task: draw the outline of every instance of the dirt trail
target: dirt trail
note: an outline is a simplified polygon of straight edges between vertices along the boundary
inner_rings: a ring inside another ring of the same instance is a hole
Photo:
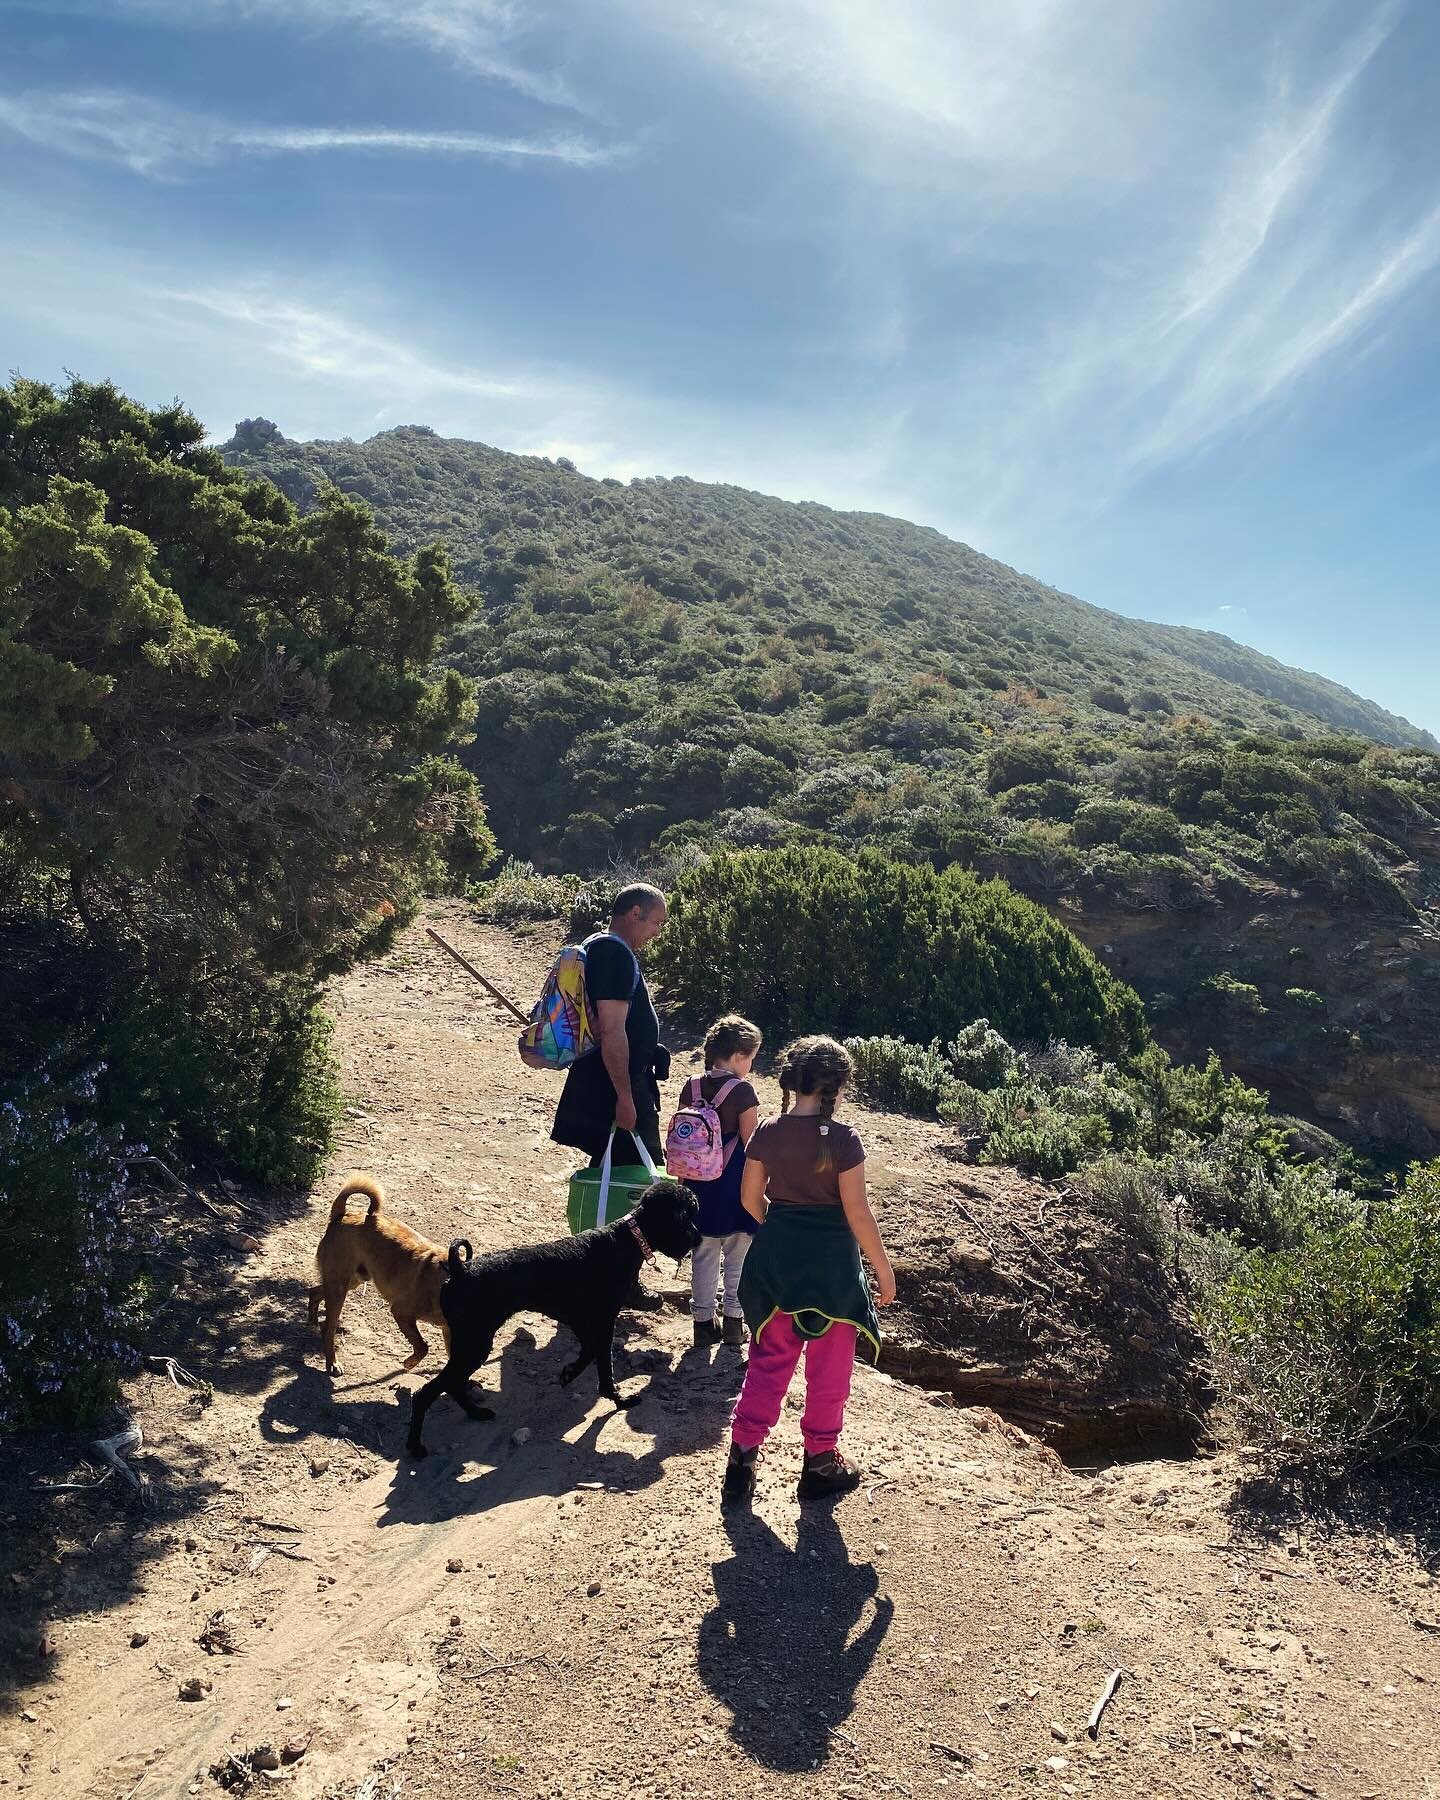
[[[616,1364],[622,1387],[646,1397],[622,1415],[554,1379],[566,1352],[541,1320],[517,1321],[486,1376],[501,1416],[476,1426],[443,1401],[432,1415],[427,1463],[398,1463],[407,1390],[394,1323],[368,1291],[346,1307],[342,1379],[331,1385],[304,1330],[304,1287],[336,1175],[358,1165],[380,1173],[397,1214],[442,1242],[462,1229],[481,1247],[554,1235],[572,1157],[547,1141],[554,1082],[520,1071],[509,1027],[415,929],[388,960],[352,974],[335,999],[351,1109],[331,1174],[305,1206],[234,1215],[255,1248],[211,1246],[189,1283],[186,1336],[164,1346],[216,1387],[203,1410],[157,1373],[131,1384],[160,1503],[141,1519],[113,1491],[44,1496],[34,1484],[79,1476],[84,1439],[28,1439],[4,1476],[0,1593],[54,1654],[23,1660],[0,1726],[0,1793],[121,1800],[278,1788],[294,1796],[583,1795],[939,1795],[962,1791],[1440,1798],[1440,1585],[1440,1545],[1397,1487],[1388,1528],[1286,1512],[1229,1457],[1075,1472],[1012,1425],[868,1371],[860,1373],[846,1442],[870,1472],[865,1490],[829,1511],[797,1507],[798,1429],[788,1413],[763,1469],[754,1517],[723,1521],[715,1502],[728,1411],[742,1368],[733,1351],[690,1352],[688,1321],[675,1309],[629,1324]],[[935,1174],[933,1128],[863,1114],[881,1214],[902,1204],[906,1172]],[[453,909],[441,916],[479,966],[519,996],[536,988],[550,940],[489,932]],[[229,1757],[303,1741],[300,1760],[243,1788]],[[1093,1744],[1083,1729],[1092,1702],[1114,1667],[1125,1675]],[[192,1675],[213,1684],[202,1700],[177,1697]]]

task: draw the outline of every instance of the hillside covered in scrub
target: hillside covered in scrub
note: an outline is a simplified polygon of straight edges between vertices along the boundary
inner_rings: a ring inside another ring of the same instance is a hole
[[[402,550],[440,539],[485,607],[456,630],[446,655],[479,685],[477,733],[463,758],[482,780],[492,826],[506,851],[551,867],[595,868],[694,838],[733,847],[834,843],[998,875],[1045,904],[1143,995],[1156,1033],[1176,1053],[1199,1060],[1211,1049],[1282,1104],[1366,1145],[1424,1154],[1440,1146],[1440,1082],[1428,1056],[1440,1018],[1440,749],[1429,735],[1332,682],[1286,667],[1215,634],[1126,619],[1059,593],[926,528],[682,479],[591,480],[569,465],[403,428],[358,443],[295,443],[257,419],[241,424],[224,454],[309,509],[329,483],[365,500]]]

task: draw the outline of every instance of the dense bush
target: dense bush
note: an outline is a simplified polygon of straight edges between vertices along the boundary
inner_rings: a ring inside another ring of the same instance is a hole
[[[1401,1195],[1313,1233],[1294,1249],[1246,1256],[1206,1300],[1204,1319],[1219,1388],[1248,1436],[1287,1460],[1310,1460],[1338,1470],[1409,1445],[1440,1445],[1440,1163],[1414,1167]]]
[[[853,1037],[844,1040],[854,1063],[854,1079],[857,1090],[874,1103],[922,1115],[937,1112],[956,1079],[949,1059],[935,1043],[925,1048],[893,1036]]]
[[[879,1103],[952,1120],[978,1136],[981,1161],[1011,1163],[1049,1179],[1078,1170],[1095,1198],[1148,1243],[1172,1242],[1175,1231],[1227,1234],[1244,1245],[1278,1248],[1298,1244],[1317,1221],[1335,1216],[1334,1176],[1324,1165],[1295,1157],[1286,1127],[1270,1113],[1264,1095],[1224,1072],[1213,1055],[1202,1069],[1176,1064],[1155,1044],[1117,1063],[1104,1061],[1092,1049],[1058,1040],[1018,1051],[983,1017],[962,1030],[950,1044],[921,1046],[889,1036],[847,1039],[862,1092]]]
[[[1139,1046],[1145,1033],[1139,1000],[1043,910],[995,881],[984,882],[955,867],[941,873],[866,851],[853,858],[817,849],[722,852],[679,882],[672,895],[672,921],[656,945],[656,970],[674,998],[694,1010],[709,1008],[718,994],[778,1035],[797,1030],[827,1030],[840,1035],[946,1036],[985,1016],[1012,1036],[1041,1039],[1060,1035],[1114,1052]]]
[[[10,1267],[12,1319],[42,1312],[101,1321],[62,1341],[31,1325],[9,1360],[11,1388],[58,1397],[61,1411],[106,1388],[138,1308],[116,1298],[125,1283],[119,1145],[137,1138],[277,1183],[309,1180],[323,1159],[339,1100],[318,995],[322,979],[384,945],[427,890],[484,867],[495,851],[473,777],[443,753],[465,735],[475,704],[466,679],[432,667],[439,644],[471,611],[436,549],[397,560],[362,505],[328,489],[303,519],[271,484],[243,477],[205,444],[202,426],[178,406],[150,412],[103,386],[74,381],[63,393],[20,379],[0,391],[0,699],[0,879],[0,1097],[12,1110],[5,1228],[8,1246],[48,1233],[77,1252],[70,1305],[61,1269],[35,1257]],[[43,1067],[52,1092],[83,1090],[84,1104],[55,1109],[29,1085]],[[43,1116],[57,1134],[47,1161],[32,1121]]]

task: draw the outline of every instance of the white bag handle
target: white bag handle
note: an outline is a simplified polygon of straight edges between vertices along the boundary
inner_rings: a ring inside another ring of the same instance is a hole
[[[612,1125],[600,1169],[600,1180],[597,1199],[596,1227],[603,1226],[607,1221],[608,1198],[612,1165],[614,1137],[618,1128]],[[657,1170],[645,1145],[637,1133],[631,1133],[633,1143],[652,1180],[657,1178]]]

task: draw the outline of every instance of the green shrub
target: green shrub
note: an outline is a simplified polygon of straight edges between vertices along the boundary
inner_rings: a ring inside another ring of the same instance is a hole
[[[1211,998],[1216,1005],[1233,1014],[1259,1016],[1267,1011],[1258,988],[1253,984],[1243,982],[1226,971],[1220,971],[1204,980],[1200,985],[1203,993]]]
[[[1014,1075],[1020,1060],[1003,1035],[992,1026],[988,1018],[978,1018],[963,1028],[946,1048],[952,1077],[982,1092],[999,1087]]]
[[[1342,1470],[1405,1446],[1440,1446],[1440,1163],[1414,1167],[1400,1196],[1371,1205],[1368,1218],[1357,1216],[1319,1230],[1291,1251],[1252,1254],[1207,1298],[1202,1315],[1218,1386],[1248,1437],[1282,1458]]]
[[[97,1038],[108,1065],[98,1084],[103,1117],[121,1119],[158,1149],[182,1159],[217,1153],[235,1172],[265,1185],[298,1186],[314,1179],[325,1159],[342,1101],[331,1044],[332,1026],[315,983],[304,977],[261,978],[247,971],[216,971],[205,981],[183,984],[139,975],[114,1002]]]
[[[509,858],[492,879],[471,885],[468,895],[478,920],[505,925],[567,917],[581,885],[580,877],[570,874],[539,874],[533,864]]]
[[[1112,844],[1138,855],[1167,853],[1183,849],[1184,840],[1179,821],[1169,809],[1127,800],[1098,800],[1085,803],[1073,816],[1074,841],[1083,846]]]
[[[1057,780],[1048,780],[1043,782],[1023,784],[1008,790],[1004,796],[1004,808],[1007,814],[1016,819],[1043,819],[1068,822],[1073,819],[1081,802],[1081,791],[1071,783]]]
[[[1042,1109],[1026,1117],[1006,1120],[991,1133],[981,1155],[981,1161],[987,1164],[1011,1164],[1043,1179],[1055,1180],[1079,1168],[1084,1161],[1102,1146],[1094,1132],[1087,1132],[1081,1122],[1069,1119],[1050,1109]]]
[[[990,793],[997,794],[1024,785],[1038,784],[1053,780],[1065,782],[1073,779],[1074,769],[1062,739],[1057,736],[1036,736],[1014,735],[996,744],[987,757],[987,783]]]
[[[1121,690],[1110,684],[1102,684],[1090,688],[1089,697],[1092,704],[1105,711],[1117,714],[1127,714],[1130,710],[1130,704]]]
[[[1324,997],[1313,990],[1298,987],[1284,989],[1284,997],[1294,1006],[1313,1012],[1324,1011],[1326,1004]]]
[[[958,1032],[979,1016],[992,1019],[1012,1036],[1042,1040],[1056,1035],[1116,1052],[1143,1042],[1143,1011],[1137,998],[1041,908],[995,881],[984,882],[956,867],[941,872],[863,851],[854,859],[825,848],[722,852],[674,887],[670,925],[656,944],[656,971],[675,999],[697,1012],[723,1004],[741,1009],[775,1035],[798,1030],[828,1030],[839,1035],[898,1035],[921,1041]]]
[[[954,1082],[949,1061],[941,1052],[937,1043],[924,1048],[892,1036],[852,1037],[844,1041],[854,1063],[854,1079],[858,1090],[870,1101],[920,1115],[934,1114]]]

